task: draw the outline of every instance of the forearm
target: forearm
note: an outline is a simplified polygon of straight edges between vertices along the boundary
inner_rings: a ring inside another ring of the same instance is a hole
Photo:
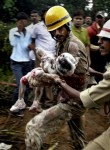
[[[88,46],[90,45],[86,46],[86,48],[88,60],[89,66],[91,64],[90,53],[90,46]]]
[[[89,71],[91,75],[95,76],[99,76],[103,78],[103,73],[99,72],[95,70],[90,67],[89,66]]]
[[[18,39],[21,37],[13,34],[11,35],[9,35],[9,37],[10,45],[14,47],[15,46],[17,45],[18,41]]]

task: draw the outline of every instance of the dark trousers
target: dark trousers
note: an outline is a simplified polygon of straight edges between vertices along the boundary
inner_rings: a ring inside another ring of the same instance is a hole
[[[13,104],[17,101],[18,97],[20,83],[20,79],[29,72],[30,72],[31,68],[30,65],[30,61],[28,62],[18,62],[11,60],[10,67],[11,65],[11,68],[16,80],[16,85],[17,85],[14,91],[12,101]],[[29,86],[27,83],[26,88],[26,90],[24,98],[24,100],[27,104],[29,93]]]

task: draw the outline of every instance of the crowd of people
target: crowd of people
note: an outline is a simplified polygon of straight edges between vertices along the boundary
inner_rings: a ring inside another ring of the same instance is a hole
[[[58,74],[58,76],[54,78],[49,79],[53,81],[49,85],[44,87],[43,94],[41,98],[51,102],[56,100],[56,103],[52,103],[49,107],[38,114],[27,123],[26,128],[26,137],[25,141],[27,150],[40,150],[43,145],[43,142],[48,133],[55,131],[54,129],[61,128],[62,122],[67,121],[73,141],[73,145],[75,150],[79,150],[83,149],[88,150],[110,150],[110,128],[106,131],[99,137],[89,144],[87,146],[87,142],[85,138],[83,129],[84,127],[83,121],[86,108],[90,108],[99,106],[110,100],[109,99],[110,94],[109,89],[110,84],[109,81],[109,65],[110,57],[109,59],[110,47],[110,19],[106,23],[104,14],[101,12],[97,12],[95,17],[95,21],[93,21],[91,16],[85,16],[83,10],[79,10],[75,11],[72,17],[64,7],[60,6],[52,6],[54,7],[49,7],[40,13],[35,10],[32,10],[30,15],[32,24],[27,25],[28,17],[24,12],[20,12],[17,16],[17,26],[9,31],[9,40],[12,47],[12,53],[10,57],[10,62],[13,73],[15,75],[17,87],[16,88],[13,95],[13,104],[10,111],[18,116],[22,115],[25,108],[28,103],[29,90],[30,90],[29,84],[26,85],[26,89],[24,97],[24,102],[18,99],[20,83],[20,79],[33,69],[40,66],[40,61],[43,59],[37,55],[37,50],[40,49],[45,52],[48,56],[52,55],[56,58],[63,53],[69,53],[76,58],[79,57],[79,61],[77,65],[74,73],[70,76],[62,76]],[[32,104],[31,110],[39,107],[35,100]],[[58,88],[59,86],[61,90],[54,90]],[[53,130],[50,131],[50,125]],[[41,107],[42,107],[42,102],[40,103]]]

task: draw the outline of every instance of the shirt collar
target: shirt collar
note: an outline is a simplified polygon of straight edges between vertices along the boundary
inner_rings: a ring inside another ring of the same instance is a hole
[[[77,29],[73,23],[72,28],[72,29],[76,31],[77,32],[82,32],[82,26],[79,31],[78,29]]]

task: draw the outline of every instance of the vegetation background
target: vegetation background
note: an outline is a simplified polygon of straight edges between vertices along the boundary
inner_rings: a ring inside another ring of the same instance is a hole
[[[102,11],[107,13],[108,14],[108,18],[110,18],[109,9],[110,11],[110,1],[108,0],[2,0],[0,2],[0,74],[1,78],[0,81],[4,80],[8,80],[8,76],[12,75],[11,74],[9,63],[9,57],[11,53],[11,49],[8,38],[9,30],[11,28],[15,26],[16,16],[18,12],[23,11],[27,13],[29,15],[32,9],[36,9],[37,11],[41,11],[45,6],[49,6],[60,5],[64,6],[69,12],[72,17],[73,12],[78,9],[82,9],[85,11],[85,15],[91,15],[94,21],[94,17],[97,11]],[[91,4],[92,4],[92,8],[86,7]]]

